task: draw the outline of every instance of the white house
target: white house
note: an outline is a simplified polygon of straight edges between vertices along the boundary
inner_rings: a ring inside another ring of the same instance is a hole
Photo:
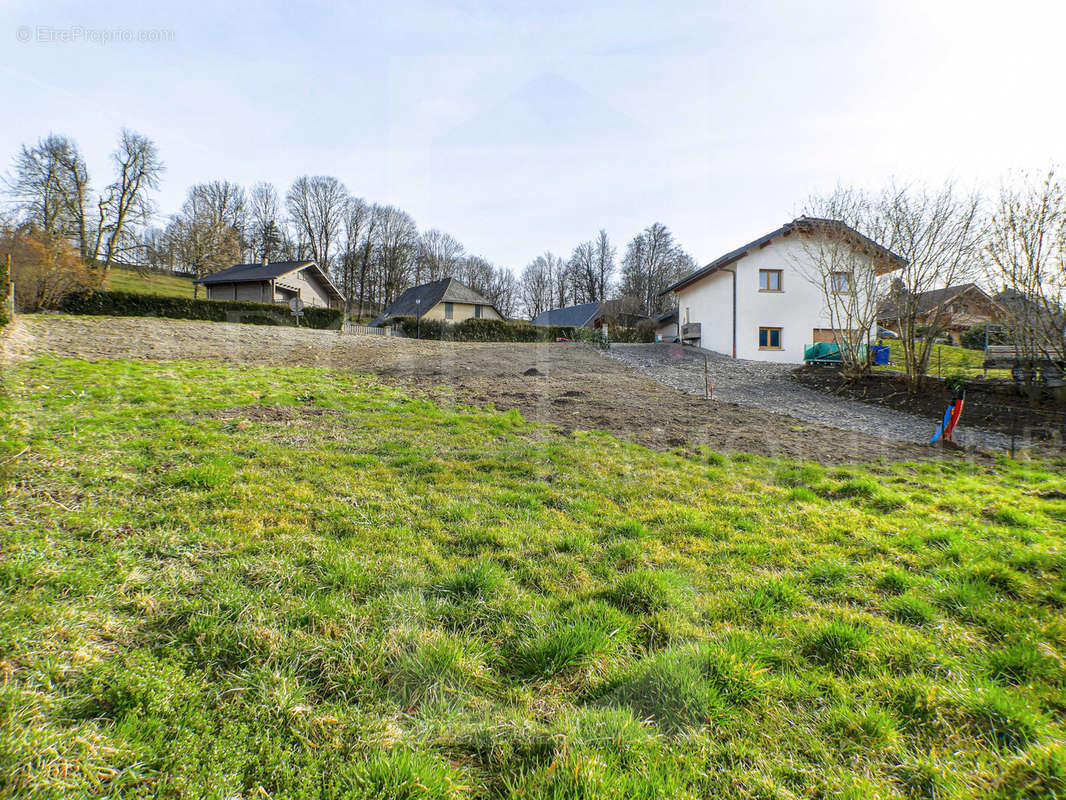
[[[839,221],[801,217],[758,239],[724,255],[683,278],[662,292],[675,296],[683,341],[737,358],[792,363],[802,362],[806,345],[834,341],[834,317],[839,325],[840,315],[831,313],[827,292],[840,294],[861,293],[873,286],[879,276],[903,266],[905,260]],[[831,261],[824,257],[826,241],[831,241],[834,252],[844,254]],[[876,298],[859,297],[859,304],[873,309]]]

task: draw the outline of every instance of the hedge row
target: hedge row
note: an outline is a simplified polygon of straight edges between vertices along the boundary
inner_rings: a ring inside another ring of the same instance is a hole
[[[420,324],[413,316],[395,317],[390,323],[399,327],[405,336],[412,337],[419,336],[424,339],[479,342],[548,342],[563,338],[594,343],[600,340],[600,331],[566,326],[538,326],[522,321],[505,321],[480,318],[471,318],[455,323],[439,320],[422,320]],[[630,328],[610,327],[609,334],[611,341],[626,343],[652,341],[651,333]]]
[[[413,338],[417,335],[423,339],[481,342],[549,342],[561,337],[571,338],[574,329],[557,326],[535,326],[527,322],[472,318],[456,323],[439,320],[423,320],[419,323],[414,317],[406,316],[392,319],[389,323],[400,328],[404,335]]]
[[[209,300],[159,296],[117,291],[88,291],[70,294],[61,302],[59,311],[74,314],[105,316],[140,316],[270,325],[295,326],[295,320],[287,307],[253,302]],[[300,323],[304,327],[320,329],[340,329],[343,319],[342,310],[305,307]]]
[[[649,343],[654,342],[654,331],[651,329],[616,327],[613,326],[609,328],[609,337],[612,342],[621,343]]]

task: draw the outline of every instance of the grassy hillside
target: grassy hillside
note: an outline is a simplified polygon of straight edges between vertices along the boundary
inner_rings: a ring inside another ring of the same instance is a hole
[[[597,434],[556,435],[526,424],[517,414],[440,407],[352,374],[303,369],[229,368],[207,364],[43,360],[8,371],[6,378],[27,453],[12,461],[0,560],[0,793],[10,796],[476,798],[1061,797],[1066,788],[1063,736],[1066,639],[1066,481],[1061,464],[961,462],[835,469],[750,458],[656,453]]]
[[[180,297],[193,297],[193,287],[191,279],[175,276],[153,273],[141,274],[134,270],[116,267],[111,269],[106,288],[115,291],[121,291],[156,295]]]
[[[983,368],[984,352],[955,346],[934,344],[931,348],[927,374],[937,377],[944,377],[954,374],[964,373],[969,377],[979,377],[985,374]],[[887,367],[878,369],[904,370],[902,346],[895,340],[883,340],[883,344],[890,346],[890,362]],[[987,376],[991,378],[1010,378],[1010,371],[1005,369],[990,369]]]

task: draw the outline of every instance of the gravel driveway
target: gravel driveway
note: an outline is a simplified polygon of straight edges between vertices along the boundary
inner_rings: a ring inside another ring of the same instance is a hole
[[[805,387],[790,379],[789,374],[796,365],[744,360],[734,360],[724,355],[697,348],[666,344],[614,345],[604,355],[633,367],[664,384],[690,394],[704,395],[704,356],[707,360],[707,373],[714,384],[714,400],[756,408],[845,430],[858,431],[893,441],[927,443],[935,430],[936,420],[824,394]],[[960,444],[991,450],[1006,450],[1009,446],[1009,438],[1001,434],[959,424],[953,438]]]

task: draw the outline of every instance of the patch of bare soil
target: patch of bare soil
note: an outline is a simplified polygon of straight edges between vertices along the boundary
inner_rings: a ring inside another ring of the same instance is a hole
[[[1066,409],[1051,402],[1033,402],[1019,393],[1007,381],[975,379],[967,382],[962,423],[1009,435],[1013,431],[1023,444],[1061,444],[1066,427]],[[855,382],[845,383],[837,370],[805,366],[792,374],[793,379],[809,388],[873,405],[891,408],[935,419],[940,418],[953,396],[951,391],[942,380],[927,379],[924,390],[917,394],[909,393],[902,375],[874,374]]]
[[[334,410],[321,408],[314,406],[295,407],[258,405],[243,405],[207,412],[205,416],[226,421],[237,420],[245,420],[251,422],[287,422],[299,419],[317,417],[340,413]]]
[[[704,400],[665,386],[618,362],[603,358],[585,345],[569,343],[519,344],[422,341],[290,328],[145,318],[87,318],[56,316],[22,317],[25,334],[6,351],[8,361],[50,354],[88,359],[123,358],[159,360],[204,359],[244,365],[308,366],[344,369],[374,375],[382,382],[417,390],[442,403],[490,405],[503,410],[518,409],[527,420],[554,425],[563,432],[597,430],[660,450],[693,449],[701,444],[719,452],[742,452],[838,463],[880,459],[911,460],[945,456],[943,451],[916,444],[888,441],[860,432],[842,430],[752,408]],[[234,415],[273,414],[277,411],[240,409]]]

